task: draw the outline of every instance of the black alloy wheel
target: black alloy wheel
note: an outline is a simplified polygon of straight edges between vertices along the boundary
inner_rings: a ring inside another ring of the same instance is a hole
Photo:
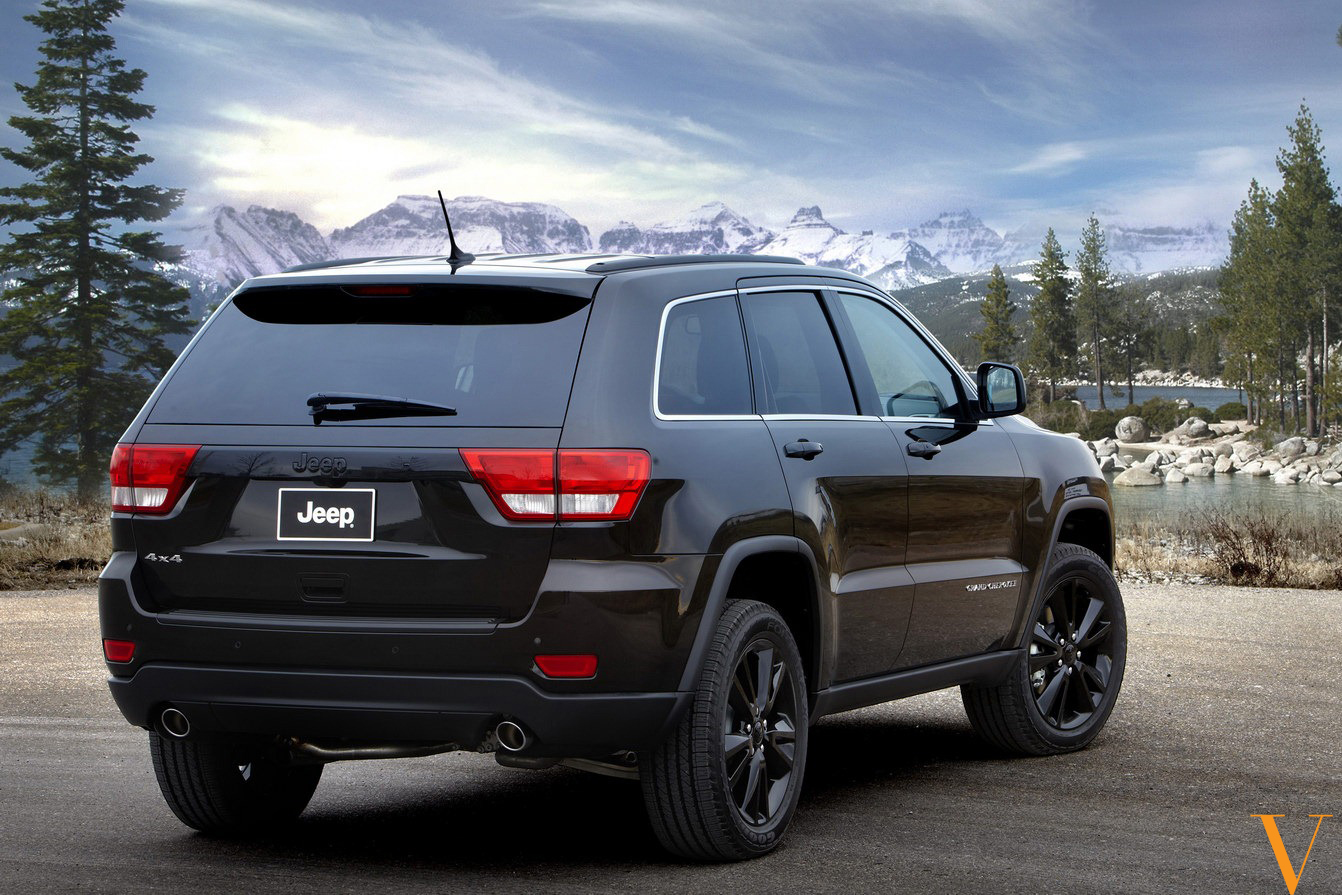
[[[1029,648],[1030,679],[1038,711],[1045,721],[1059,730],[1073,730],[1085,724],[1102,703],[1112,678],[1114,627],[1104,595],[1083,576],[1072,576],[1054,585],[1046,597],[1035,620]]]
[[[743,822],[755,827],[764,827],[777,816],[787,792],[795,766],[797,690],[780,651],[770,640],[762,638],[751,643],[737,662],[728,696],[723,738],[723,753],[733,801]]]
[[[731,861],[766,855],[780,843],[796,811],[805,768],[809,719],[804,667],[791,630],[774,608],[761,602],[737,599],[726,603],[719,618],[690,707],[669,737],[657,748],[640,755],[640,777],[649,818],[660,843],[670,852],[693,861]]]
[[[1098,555],[1080,545],[1060,544],[1053,549],[1041,594],[1032,611],[1020,658],[1004,681],[994,686],[972,685],[962,686],[962,699],[971,723],[980,735],[1004,751],[1027,755],[1048,755],[1084,748],[1098,735],[1112,711],[1121,688],[1126,659],[1126,615],[1121,593],[1108,566]]]

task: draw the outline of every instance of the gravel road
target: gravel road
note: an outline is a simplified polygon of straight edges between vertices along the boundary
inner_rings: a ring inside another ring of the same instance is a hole
[[[836,716],[815,727],[800,814],[784,847],[768,858],[742,865],[699,867],[667,861],[651,836],[636,785],[561,769],[536,772],[502,769],[486,757],[464,754],[330,766],[302,822],[282,838],[242,843],[206,839],[181,826],[162,803],[150,766],[145,733],[124,723],[106,692],[92,591],[0,593],[4,674],[0,684],[0,892],[446,892],[732,892],[1281,893],[1287,890],[1258,814],[1276,814],[1285,845],[1298,868],[1319,814],[1339,815],[1323,822],[1295,895],[1342,892],[1342,726],[1337,715],[1342,678],[1342,592],[1128,584],[1124,587],[1131,629],[1127,680],[1110,724],[1090,750],[1045,759],[1002,759],[973,737],[954,690]]]

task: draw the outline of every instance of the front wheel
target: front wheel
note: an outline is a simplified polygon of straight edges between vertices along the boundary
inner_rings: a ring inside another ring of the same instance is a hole
[[[754,601],[729,601],[718,624],[692,705],[672,735],[657,750],[642,756],[640,772],[647,811],[662,846],[678,856],[701,861],[741,860],[766,854],[778,845],[794,815],[802,783],[809,724],[804,670],[793,636],[783,619],[770,606]]]
[[[1088,745],[1103,727],[1112,710],[1121,686],[1126,660],[1126,618],[1121,593],[1107,565],[1093,552],[1077,545],[1061,544],[1054,549],[1041,596],[1030,618],[1030,634],[1022,658],[1005,681],[996,687],[963,686],[962,699],[975,731],[1000,748],[1017,754],[1042,755],[1072,751]]]
[[[266,831],[295,820],[310,801],[321,776],[322,765],[291,766],[279,763],[262,745],[221,740],[170,740],[153,731],[149,734],[154,770],[164,798],[175,815],[186,825],[207,834],[242,836]]]

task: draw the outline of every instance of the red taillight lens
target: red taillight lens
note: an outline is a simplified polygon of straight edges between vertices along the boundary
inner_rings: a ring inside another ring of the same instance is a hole
[[[471,472],[485,487],[495,505],[506,519],[522,521],[623,521],[629,519],[650,478],[651,461],[647,452],[639,450],[564,449],[557,452],[548,450],[462,449],[461,454]]]
[[[187,483],[186,473],[199,449],[200,445],[132,445],[120,444],[115,447],[110,467],[113,511],[150,514],[164,514],[171,512]]]
[[[556,506],[554,469],[555,451],[530,449],[508,450],[462,449],[461,454],[471,472],[484,486],[499,511],[506,519],[523,521],[554,520]]]
[[[136,646],[134,642],[108,639],[104,639],[103,644],[105,659],[110,662],[124,663],[132,661]]]
[[[629,450],[561,450],[559,454],[560,518],[567,520],[589,520],[620,521],[629,519],[650,477],[650,457],[646,452]]]
[[[597,656],[589,654],[575,654],[573,655],[538,655],[534,657],[537,668],[546,676],[552,678],[590,678],[595,676],[598,662]]]

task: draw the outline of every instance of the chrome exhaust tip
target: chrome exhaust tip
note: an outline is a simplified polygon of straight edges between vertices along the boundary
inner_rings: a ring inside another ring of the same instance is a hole
[[[520,752],[530,744],[530,738],[525,730],[518,724],[512,721],[504,721],[499,723],[495,729],[495,735],[502,747],[509,752]]]
[[[170,707],[163,710],[159,718],[160,729],[169,736],[176,739],[185,739],[190,733],[191,725],[186,715],[178,709]]]

